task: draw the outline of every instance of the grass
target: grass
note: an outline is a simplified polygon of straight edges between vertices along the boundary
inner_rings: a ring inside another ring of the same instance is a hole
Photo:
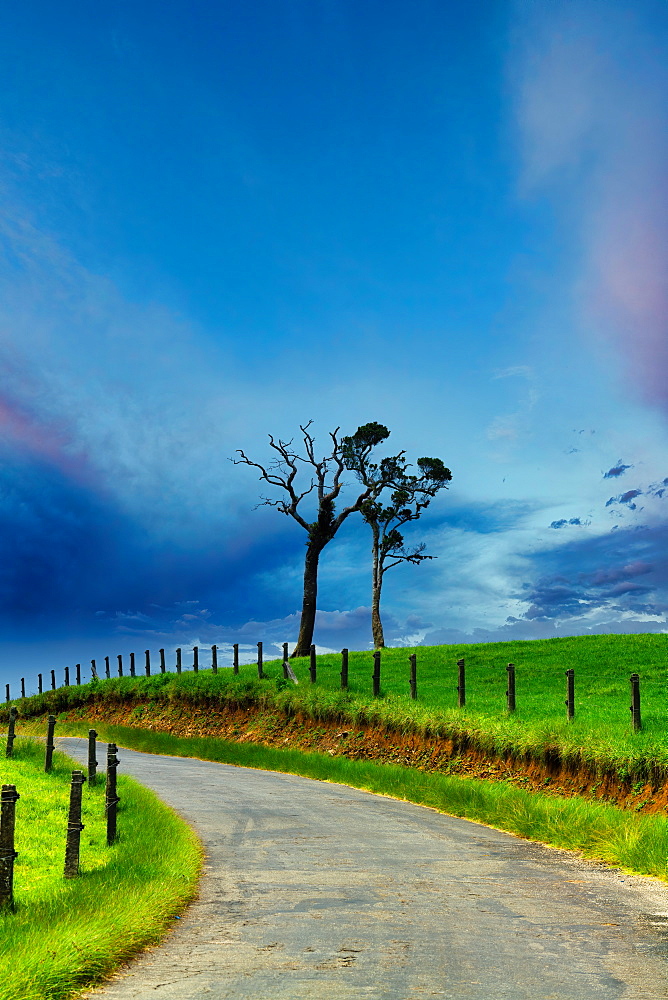
[[[141,948],[158,942],[193,895],[201,866],[201,848],[193,831],[149,790],[119,773],[118,841],[107,848],[103,778],[92,789],[84,785],[82,809],[81,874],[76,880],[62,878],[71,769],[81,766],[55,752],[53,772],[43,773],[44,745],[18,737],[11,760],[3,757],[0,769],[3,783],[15,784],[21,796],[16,808],[15,912],[0,911],[0,1000],[64,1000],[106,975]]]
[[[180,703],[200,708],[242,705],[277,709],[289,715],[299,713],[316,721],[379,725],[405,732],[454,739],[464,751],[469,746],[494,755],[524,755],[539,760],[556,756],[575,765],[616,772],[622,778],[644,779],[668,776],[668,635],[658,634],[567,637],[557,639],[383,650],[382,659],[382,698],[371,698],[372,653],[350,652],[349,691],[340,691],[340,655],[318,656],[318,684],[310,685],[307,658],[290,661],[300,682],[297,687],[282,678],[281,664],[277,660],[264,663],[267,679],[259,682],[255,665],[242,666],[238,676],[223,668],[214,676],[210,670],[111,680],[59,690],[15,702],[24,716],[61,711],[86,705],[91,698],[116,704],[133,700],[150,711],[151,705]],[[640,673],[643,729],[639,734],[630,730],[629,674]],[[505,712],[506,666],[509,661],[516,665],[517,711],[513,716]],[[565,716],[565,669],[575,669],[576,718],[569,722]],[[457,708],[457,660],[462,656],[466,662],[467,705],[462,709]],[[418,701],[409,700],[409,653],[418,657]]]
[[[468,818],[521,836],[557,847],[578,851],[582,856],[599,860],[635,873],[668,879],[668,818],[660,815],[641,815],[606,804],[575,797],[562,799],[525,791],[505,782],[493,782],[417,771],[411,768],[286,749],[275,749],[256,744],[240,743],[213,738],[184,737],[134,728],[96,724],[105,738],[144,752],[197,758],[248,767],[296,774],[315,779],[333,781],[434,808],[452,815]],[[68,722],[63,725],[72,735],[85,735],[88,723]]]

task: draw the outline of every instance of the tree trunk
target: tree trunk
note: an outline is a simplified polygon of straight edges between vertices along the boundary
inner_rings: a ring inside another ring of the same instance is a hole
[[[385,647],[383,628],[380,613],[380,603],[382,584],[382,568],[380,564],[380,549],[378,524],[371,523],[373,533],[372,562],[372,633],[374,648],[379,649]]]
[[[319,556],[324,546],[321,542],[310,540],[307,546],[304,573],[304,586],[303,601],[299,636],[292,657],[308,656],[312,642],[315,624],[317,597],[317,579]]]

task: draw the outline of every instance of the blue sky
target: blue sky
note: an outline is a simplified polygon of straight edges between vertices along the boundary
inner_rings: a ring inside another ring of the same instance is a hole
[[[443,458],[454,478],[409,536],[439,558],[388,573],[384,595],[387,640],[401,644],[667,629],[667,190],[668,10],[663,2],[377,2],[278,0],[254,3],[38,3],[5,9],[0,37],[0,453],[0,631],[5,679],[109,654],[188,645],[277,643],[297,637],[304,539],[299,527],[257,503],[260,487],[252,471],[227,461],[239,447],[260,461],[268,456],[267,433],[289,439],[310,418],[323,451],[330,430],[377,420],[391,428],[390,450]],[[352,518],[323,555],[316,642],[322,648],[369,646],[369,537]]]

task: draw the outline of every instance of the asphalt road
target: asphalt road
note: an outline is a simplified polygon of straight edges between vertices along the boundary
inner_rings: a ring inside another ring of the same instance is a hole
[[[195,827],[206,847],[207,863],[200,896],[161,947],[145,954],[92,995],[109,1000],[150,997],[159,1000],[360,1000],[405,1000],[433,996],[457,1000],[571,1000],[668,998],[668,887],[653,880],[627,876],[488,828],[409,804],[333,784],[190,759],[160,757],[122,749],[120,769],[152,788]],[[85,741],[61,738],[58,746],[83,762]]]

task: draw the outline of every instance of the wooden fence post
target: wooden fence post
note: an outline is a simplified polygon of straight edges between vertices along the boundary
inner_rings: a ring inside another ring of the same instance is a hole
[[[217,655],[217,647],[214,643],[211,648],[212,658],[212,664],[211,668],[213,674],[217,674],[218,670]]]
[[[117,777],[116,772],[119,762],[117,755],[117,747],[115,743],[109,743],[107,750],[107,764],[105,798],[105,805],[107,825],[107,845],[111,846],[116,839],[117,825],[117,805],[120,800],[117,794]]]
[[[82,786],[85,780],[83,772],[79,770],[72,771],[68,820],[64,871],[64,878],[71,878],[77,877],[79,873],[80,839],[84,826],[81,822],[81,812]]]
[[[377,650],[373,653],[374,667],[372,677],[372,682],[373,696],[377,698],[380,694],[381,661],[381,654],[379,650]]]
[[[56,678],[55,671],[53,668],[51,671],[51,689],[55,691],[56,689]]]
[[[196,645],[193,649],[193,664],[192,668],[195,673],[198,673],[199,667],[199,649]]]
[[[76,685],[78,686],[81,685],[81,664],[77,663],[75,666]]]
[[[165,653],[164,648],[159,649],[160,659],[160,671],[163,675],[166,671]]]
[[[98,733],[93,729],[89,729],[88,734],[88,784],[93,786],[96,782],[96,771],[98,763],[96,759],[96,740]]]
[[[284,642],[282,645],[283,655],[283,679],[289,679],[289,674],[288,670],[289,662],[288,664],[289,658],[288,643]]]
[[[462,658],[457,661],[458,671],[458,683],[457,687],[458,697],[458,707],[465,707],[466,701],[465,665],[465,660]]]
[[[135,656],[134,652],[130,652],[130,677],[136,677],[135,668]]]
[[[20,797],[14,785],[3,784],[0,795],[0,908],[14,909],[13,888],[13,881],[14,861],[18,855],[14,848],[15,830],[15,808],[16,802]]]
[[[239,644],[235,643],[233,646],[233,673],[238,675],[239,671]]]
[[[64,669],[64,685],[65,687],[69,686],[70,682],[70,675],[69,668],[67,665]]]
[[[105,656],[105,676],[108,680],[110,677],[110,660],[109,656]]]
[[[630,706],[632,725],[634,732],[642,730],[640,703],[640,679],[638,673],[634,673],[630,675],[631,697],[631,706]]]
[[[15,727],[18,711],[16,707],[12,706],[9,713],[9,718],[8,731],[6,745],[6,757],[13,757],[13,746],[15,738]]]
[[[145,673],[147,677],[151,675],[150,655],[150,651],[146,649],[145,654]]]
[[[7,682],[6,687],[6,700],[7,704],[9,704],[11,699],[10,698],[10,686]]]
[[[96,663],[96,659],[91,659],[90,663],[91,663],[91,681],[97,681],[99,680],[97,672]]]
[[[515,665],[510,662],[507,666],[507,678],[508,686],[506,694],[507,698],[507,711],[512,714],[516,709]]]
[[[409,656],[410,668],[410,696],[412,700],[417,700],[417,685],[416,654],[412,654]]]
[[[25,688],[25,678],[21,678],[21,697],[24,698],[26,697]]]
[[[181,660],[182,653],[181,648],[176,648],[176,671],[179,676],[182,672],[182,658]]]
[[[47,734],[45,750],[45,772],[50,772],[52,769],[52,762],[53,752],[55,747],[54,742],[54,731],[56,723],[56,717],[49,714],[48,719]]]
[[[121,677],[123,676],[123,671],[122,654],[117,654],[118,666],[118,676]]]
[[[309,652],[309,666],[310,680],[311,684],[315,684],[317,680],[317,671],[316,648],[315,644],[311,644]]]
[[[258,653],[257,656],[257,664],[258,678],[262,680],[265,676],[263,670],[263,643],[258,641],[257,646]]]
[[[41,673],[39,673],[38,676],[38,694],[42,695],[43,691],[43,678]]]
[[[348,690],[348,682],[349,652],[348,648],[343,648],[341,651],[341,655],[342,659],[340,676],[341,680],[341,690]]]
[[[574,669],[571,668],[565,671],[565,675],[567,679],[567,697],[565,702],[567,710],[567,719],[573,719],[575,714],[574,695]]]

